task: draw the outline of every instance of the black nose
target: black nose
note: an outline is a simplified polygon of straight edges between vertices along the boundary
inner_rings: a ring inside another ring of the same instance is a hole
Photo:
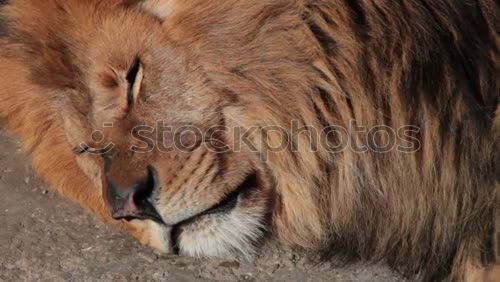
[[[151,165],[148,169],[148,174],[146,178],[133,184],[129,187],[118,187],[112,180],[106,177],[107,183],[107,194],[108,202],[111,208],[113,219],[125,219],[127,220],[138,219],[144,220],[149,219],[161,223],[162,221],[161,217],[154,207],[154,194],[157,187],[157,174],[154,168]]]

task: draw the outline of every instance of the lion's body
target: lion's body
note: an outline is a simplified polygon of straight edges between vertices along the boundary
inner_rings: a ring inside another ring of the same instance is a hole
[[[266,167],[274,185],[272,216],[268,223],[269,231],[282,241],[300,247],[321,250],[326,257],[339,255],[349,260],[383,261],[408,275],[423,272],[425,279],[440,279],[451,274],[458,279],[470,263],[485,266],[494,264],[498,250],[495,237],[499,223],[499,153],[500,123],[499,92],[500,5],[494,0],[456,1],[449,0],[311,1],[302,0],[212,1],[189,0],[174,5],[162,27],[176,47],[181,48],[194,74],[186,80],[224,95],[229,104],[225,112],[235,124],[247,128],[273,126],[289,128],[292,120],[315,128],[336,125],[347,129],[351,145],[362,146],[366,136],[352,129],[352,122],[367,128],[384,125],[395,129],[410,125],[421,129],[412,136],[420,146],[415,152],[388,151],[384,152],[345,150],[333,153],[321,148],[312,153],[307,140],[293,146],[297,149],[268,155]],[[57,33],[78,33],[85,25],[59,29],[52,10],[43,11],[43,5],[29,8],[36,1],[12,0],[0,19],[0,117],[6,120],[7,128],[19,136],[33,156],[35,167],[61,193],[105,217],[107,212],[99,189],[88,189],[95,184],[81,173],[68,145],[54,99],[45,95],[65,87],[80,87],[65,73],[73,71],[64,60],[74,46],[67,46]],[[373,142],[384,142],[382,137]]]

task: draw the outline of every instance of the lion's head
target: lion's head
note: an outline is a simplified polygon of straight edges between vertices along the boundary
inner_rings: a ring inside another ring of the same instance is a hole
[[[206,13],[208,24],[200,26],[192,3],[181,8],[183,14],[176,18],[168,11],[169,18],[162,17],[164,9],[154,10],[156,5],[144,3],[141,9],[118,5],[108,6],[90,1],[91,4],[66,4],[65,9],[79,8],[90,12],[77,19],[67,19],[64,14],[59,15],[67,22],[68,31],[64,39],[70,47],[64,60],[78,84],[72,89],[62,88],[59,99],[66,137],[82,170],[99,186],[114,218],[149,225],[154,247],[165,253],[177,252],[198,257],[209,256],[251,258],[267,234],[274,233],[285,241],[308,247],[318,246],[326,233],[328,195],[320,196],[317,190],[329,182],[324,166],[331,157],[319,143],[329,140],[316,140],[309,131],[326,126],[307,105],[309,95],[318,92],[314,81],[321,77],[314,69],[324,67],[319,60],[320,50],[308,50],[308,44],[293,46],[298,35],[310,40],[314,38],[307,25],[295,30],[282,31],[282,36],[258,35],[258,28],[239,23],[233,9],[251,9],[256,16],[265,11],[278,9],[282,4],[256,5],[241,0],[239,8],[226,4],[218,6],[207,4],[199,8]],[[301,18],[295,18],[296,23],[287,18],[298,11],[291,9],[280,24],[292,26],[301,22]],[[220,9],[235,18],[211,23]],[[89,30],[75,33],[74,26],[84,21]],[[290,54],[287,62],[277,55],[283,52]],[[210,41],[218,32],[227,38]],[[242,46],[240,40],[249,40],[253,36],[259,37]],[[274,45],[277,50],[263,51],[266,47]],[[298,52],[296,48],[317,56]],[[189,20],[182,26],[177,22]]]
[[[164,252],[177,252],[194,256],[252,257],[270,223],[269,211],[272,205],[272,178],[267,167],[247,144],[233,135],[255,123],[256,119],[248,116],[236,100],[236,94],[212,84],[202,65],[198,64],[184,43],[178,42],[161,20],[140,10],[90,1],[84,3],[49,1],[43,9],[50,9],[51,16],[64,23],[59,34],[67,49],[56,54],[69,72],[61,74],[50,68],[42,68],[46,83],[59,90],[56,99],[60,109],[66,138],[82,170],[102,191],[114,219],[147,221],[155,238],[155,247]],[[55,75],[60,75],[61,83],[57,84]]]

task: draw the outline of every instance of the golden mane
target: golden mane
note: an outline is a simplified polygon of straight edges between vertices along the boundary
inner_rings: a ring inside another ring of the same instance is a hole
[[[252,126],[278,125],[288,129],[291,119],[316,128],[332,125],[350,128],[352,122],[367,128],[383,125],[396,129],[408,125],[421,129],[413,137],[419,140],[420,149],[412,154],[394,150],[384,153],[368,151],[363,153],[346,150],[333,154],[322,150],[312,153],[306,139],[292,152],[269,155],[268,165],[272,171],[279,197],[273,218],[276,232],[284,240],[307,248],[314,247],[329,256],[341,255],[348,260],[358,259],[383,260],[410,276],[425,268],[428,280],[441,278],[453,272],[463,273],[467,258],[486,264],[494,262],[496,250],[492,243],[498,223],[499,191],[499,95],[500,91],[499,68],[498,4],[492,1],[457,2],[407,1],[233,1],[229,4],[188,1],[167,23],[167,28],[179,43],[190,47],[207,73],[208,86],[235,96],[235,103],[246,106],[245,121],[233,116],[237,124]],[[365,135],[349,130],[349,140],[361,147]],[[225,64],[218,64],[222,56]]]

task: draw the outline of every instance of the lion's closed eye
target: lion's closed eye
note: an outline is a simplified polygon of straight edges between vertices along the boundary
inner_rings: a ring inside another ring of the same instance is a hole
[[[143,76],[143,67],[142,63],[139,58],[136,58],[133,63],[127,74],[126,79],[128,84],[127,93],[127,102],[129,109],[136,100],[139,94],[141,87]]]
[[[120,119],[126,116],[130,111],[138,97],[142,86],[144,70],[143,65],[139,57],[135,57],[130,63],[121,63],[117,66],[112,65],[102,71],[98,72],[94,79],[93,88],[93,93],[95,98],[94,103],[94,112],[99,114],[103,119],[97,123],[112,122]]]

